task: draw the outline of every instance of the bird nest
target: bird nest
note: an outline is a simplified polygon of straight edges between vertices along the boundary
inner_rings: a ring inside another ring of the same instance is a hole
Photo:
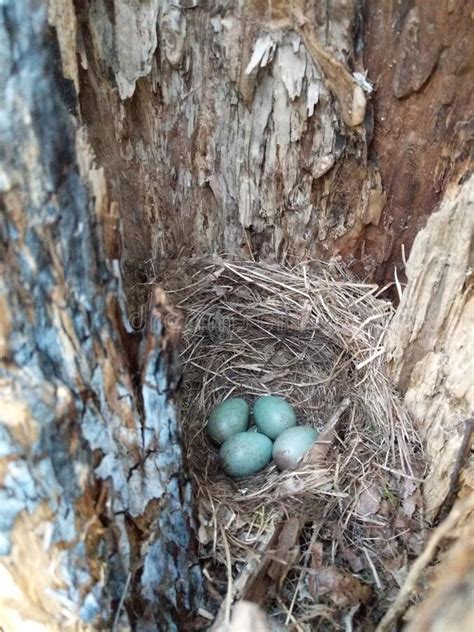
[[[207,619],[228,620],[231,604],[237,597],[263,602],[274,623],[296,630],[325,629],[344,629],[348,617],[372,624],[386,608],[397,588],[397,573],[402,573],[410,556],[416,557],[421,547],[420,525],[422,460],[419,439],[385,371],[384,338],[394,310],[390,302],[381,299],[378,287],[358,282],[338,264],[311,262],[290,268],[281,265],[210,258],[191,261],[161,280],[176,306],[185,313],[181,418],[188,466],[193,480],[201,558],[210,604],[200,612]],[[280,395],[293,405],[300,424],[315,426],[321,433],[318,441],[295,469],[279,472],[272,463],[253,477],[233,481],[219,468],[218,451],[206,435],[206,422],[212,408],[228,397],[241,396],[251,405],[257,397],[269,394]]]

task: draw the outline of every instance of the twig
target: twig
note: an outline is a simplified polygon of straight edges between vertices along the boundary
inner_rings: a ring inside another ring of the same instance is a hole
[[[465,501],[458,502],[453,508],[445,520],[436,528],[422,553],[413,564],[397,597],[389,609],[380,622],[375,632],[386,632],[392,624],[396,622],[405,610],[420,577],[422,573],[427,566],[433,559],[442,540],[448,536],[459,521],[467,512],[474,510],[474,497],[471,497]]]
[[[353,632],[353,626],[352,624],[354,616],[359,608],[360,607],[360,603],[359,603],[354,606],[351,609],[343,618],[343,620],[345,628],[345,632]]]
[[[398,267],[394,266],[394,273],[395,283],[397,290],[399,301],[403,300],[402,299],[403,293],[401,285],[399,281],[397,272],[397,268]]]
[[[225,532],[223,526],[219,525],[221,533],[222,541],[224,546],[226,561],[228,581],[227,582],[227,590],[225,602],[225,625],[230,627],[230,618],[232,599],[232,564],[230,551]]]
[[[330,449],[334,439],[334,434],[339,424],[343,414],[351,404],[351,400],[346,397],[339,405],[322,430],[316,442],[308,453],[306,460],[313,464],[325,458]]]
[[[297,620],[294,616],[288,609],[282,600],[278,595],[277,597],[277,601],[283,611],[283,613],[287,613],[287,621],[289,617],[289,619],[293,624],[295,629],[299,632],[304,632],[303,628],[300,626]]]
[[[129,587],[131,579],[131,572],[129,572],[126,581],[121,598],[115,615],[112,627],[112,632],[116,632],[120,617],[120,614],[123,607],[124,603]]]
[[[374,564],[366,548],[367,547],[363,547],[363,551],[366,558],[368,562],[374,578],[375,583],[377,587],[380,592],[383,591],[383,586],[381,581]]]
[[[300,573],[290,606],[287,615],[285,622],[285,625],[288,625],[298,596],[300,592],[301,588],[303,584],[303,580],[304,576],[307,571],[311,556],[311,552],[315,542],[320,530],[320,526],[313,525],[313,531],[310,542],[307,549],[305,553],[305,557],[303,565],[301,569]]]

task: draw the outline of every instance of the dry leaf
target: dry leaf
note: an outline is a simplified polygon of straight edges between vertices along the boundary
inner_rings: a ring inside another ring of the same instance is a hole
[[[359,516],[366,517],[377,513],[380,507],[381,499],[381,494],[374,482],[366,484],[365,488],[358,497],[355,507],[355,511]]]
[[[351,606],[360,603],[366,603],[371,595],[371,588],[358,580],[349,573],[335,567],[328,567],[323,569],[310,579],[311,592],[316,600],[326,595],[337,606],[344,607]]]
[[[364,584],[348,572],[333,566],[323,566],[323,548],[322,544],[318,542],[312,547],[312,570],[314,571],[309,578],[309,589],[314,599],[317,600],[324,596],[328,597],[335,605],[342,607],[346,607],[355,605],[359,603],[366,603],[370,597],[372,592],[370,587]]]
[[[347,547],[343,546],[341,548],[341,553],[344,558],[349,564],[352,570],[356,573],[358,573],[362,570],[367,567],[367,561],[365,557],[357,555],[356,553]]]
[[[317,569],[323,568],[324,548],[322,542],[315,542],[311,550],[312,558],[312,568]]]

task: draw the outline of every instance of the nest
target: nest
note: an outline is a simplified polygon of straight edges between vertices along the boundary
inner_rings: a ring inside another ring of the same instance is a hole
[[[380,299],[378,287],[357,282],[336,263],[309,262],[292,268],[248,261],[238,262],[214,258],[194,260],[162,280],[174,303],[186,314],[182,357],[184,372],[182,422],[188,464],[193,480],[199,524],[200,552],[211,602],[206,617],[228,617],[231,601],[241,597],[263,601],[262,588],[273,621],[300,630],[311,629],[315,619],[337,630],[348,610],[365,620],[377,620],[396,590],[395,574],[410,555],[417,556],[422,538],[417,538],[420,505],[421,453],[419,439],[384,369],[384,337],[394,310],[390,302]],[[300,424],[312,425],[321,431],[320,440],[294,470],[279,472],[273,464],[251,478],[235,481],[226,476],[219,467],[218,452],[206,436],[206,421],[213,407],[228,397],[242,396],[252,405],[257,397],[268,394],[281,395],[294,406]]]

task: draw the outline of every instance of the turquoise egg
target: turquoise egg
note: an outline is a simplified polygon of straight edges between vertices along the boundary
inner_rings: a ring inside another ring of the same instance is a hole
[[[231,398],[221,403],[213,409],[208,419],[207,428],[208,433],[212,440],[218,444],[222,444],[227,439],[237,433],[245,431],[248,427],[249,411],[249,407],[246,401],[241,398]]]
[[[288,402],[282,398],[277,396],[264,396],[257,399],[254,405],[253,410],[256,425],[259,431],[272,439],[276,439],[282,432],[291,427],[295,426],[297,422],[294,410]]]
[[[240,478],[252,475],[265,467],[271,461],[273,443],[267,436],[257,432],[240,432],[227,439],[220,448],[219,456],[223,470],[230,476],[234,478]]]
[[[314,428],[307,426],[296,426],[288,429],[278,436],[273,445],[273,460],[279,469],[289,469],[295,467],[300,459],[309,449],[318,438],[319,432]]]

